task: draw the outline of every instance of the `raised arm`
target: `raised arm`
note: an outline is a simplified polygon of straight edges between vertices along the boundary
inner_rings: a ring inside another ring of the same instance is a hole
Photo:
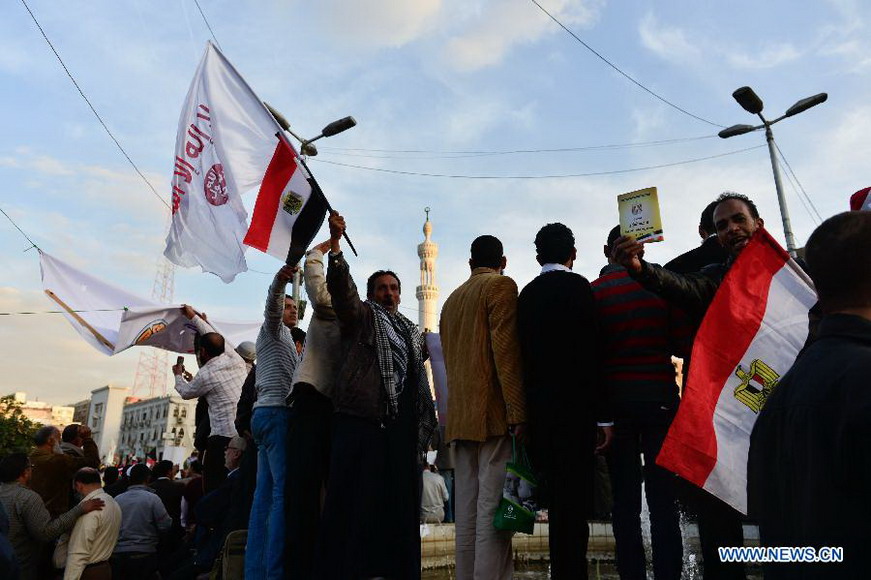
[[[693,316],[701,317],[710,303],[719,285],[719,281],[710,275],[710,267],[705,268],[701,273],[679,274],[642,260],[644,245],[638,242],[631,236],[621,236],[612,243],[611,258],[617,263],[626,268],[629,274],[647,289],[688,312]]]
[[[332,299],[333,307],[337,317],[342,324],[347,327],[355,325],[360,318],[360,310],[365,307],[359,297],[356,286],[350,274],[349,267],[342,253],[338,251],[340,239],[345,228],[344,218],[336,212],[332,212],[329,221],[331,240],[331,250],[329,256],[329,267],[327,273],[327,289]]]
[[[276,274],[269,288],[265,307],[263,328],[277,340],[280,336],[280,332],[285,305],[286,287],[288,283],[292,278],[297,269],[295,266],[285,264]]]
[[[329,240],[318,245],[306,254],[304,269],[304,282],[306,292],[312,303],[315,314],[324,319],[335,319],[335,313],[332,307],[332,301],[327,286],[324,268],[324,254],[330,251],[331,241]]]

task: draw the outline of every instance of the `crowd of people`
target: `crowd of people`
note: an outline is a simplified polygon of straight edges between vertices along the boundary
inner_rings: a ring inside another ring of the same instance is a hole
[[[255,344],[229,345],[204,315],[185,305],[182,310],[197,330],[197,374],[189,373],[181,359],[172,368],[178,394],[198,401],[197,450],[180,474],[170,461],[105,468],[101,478],[96,447],[87,426],[43,427],[36,434],[32,453],[14,453],[0,459],[0,565],[3,578],[185,579],[217,571],[228,546],[244,547],[244,578],[361,579],[412,579],[421,577],[420,524],[455,520],[456,578],[506,580],[513,578],[512,532],[493,527],[508,464],[518,445],[526,447],[539,482],[539,503],[548,508],[551,578],[584,578],[598,457],[605,456],[613,494],[613,524],[618,572],[623,579],[646,578],[648,564],[642,539],[642,488],[649,506],[654,578],[677,579],[683,574],[683,545],[677,507],[681,503],[698,516],[705,579],[745,577],[742,564],[721,562],[716,548],[743,545],[743,515],[712,495],[682,482],[654,462],[682,398],[672,357],[683,357],[685,377],[696,329],[731,266],[764,223],[750,198],[727,192],[703,208],[698,229],[703,244],[661,267],[643,260],[645,245],[615,229],[602,232],[604,260],[599,277],[592,282],[572,271],[577,255],[573,232],[560,222],[544,225],[533,239],[541,273],[521,290],[505,272],[507,261],[499,238],[483,234],[470,243],[469,278],[444,302],[439,331],[448,384],[447,423],[439,429],[424,362],[430,357],[421,330],[398,311],[402,285],[396,272],[381,269],[368,276],[363,300],[339,245],[346,223],[336,211],[329,216],[330,239],[306,253],[303,279],[314,312],[306,334],[297,328],[297,305],[286,291],[298,268],[288,264],[278,271],[267,292],[263,324]],[[871,433],[871,262],[871,212],[848,212],[826,220],[807,241],[806,267],[820,300],[811,312],[808,344],[761,411],[751,439],[748,485],[751,512],[766,546],[843,546],[843,564],[774,566],[765,572],[772,577],[861,577],[871,566],[867,555]],[[434,464],[446,466],[443,479]]]

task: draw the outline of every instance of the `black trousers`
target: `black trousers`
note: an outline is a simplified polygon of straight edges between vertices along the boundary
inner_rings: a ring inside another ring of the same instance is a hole
[[[720,499],[701,489],[694,486],[690,501],[692,508],[696,511],[703,562],[703,580],[744,580],[746,576],[743,563],[724,563],[720,561],[718,547],[743,546],[743,515]]]
[[[332,433],[332,422],[333,410],[331,401],[309,385],[302,383],[295,386],[291,399],[291,408],[287,436],[287,473],[285,499],[286,526],[285,557],[285,570],[288,577],[305,580],[313,578],[312,573],[317,538],[321,515],[321,509],[329,468]]]
[[[642,487],[643,480],[650,514],[654,577],[658,580],[680,580],[683,553],[676,495],[676,480],[673,474],[654,464],[676,410],[675,406],[664,407],[661,403],[637,403],[616,406],[615,411],[614,437],[607,458],[613,493],[612,521],[616,545],[617,568],[622,580],[644,580],[646,576],[646,562],[641,531]],[[643,454],[644,460],[643,469],[641,459]]]
[[[225,465],[225,450],[230,441],[229,437],[213,435],[208,438],[205,454],[203,461],[203,481],[205,494],[215,490],[226,480],[227,472]]]
[[[533,420],[530,424],[530,440],[529,449],[534,470],[543,476],[541,481],[542,499],[548,508],[551,575],[552,580],[584,580],[588,578],[588,566],[586,556],[589,539],[589,528],[586,521],[592,516],[595,473],[595,457],[593,453],[596,439],[596,427],[592,420],[580,420],[576,417],[572,420]]]

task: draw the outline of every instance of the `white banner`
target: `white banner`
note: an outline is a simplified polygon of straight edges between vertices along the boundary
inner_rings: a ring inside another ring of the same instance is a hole
[[[172,262],[183,267],[200,266],[203,271],[213,273],[229,284],[239,273],[247,270],[242,241],[247,231],[247,213],[242,203],[241,195],[259,187],[275,149],[279,127],[269,112],[244,80],[214,45],[208,43],[187,95],[180,118],[177,136],[172,185],[172,205],[173,217],[164,254]]]
[[[150,346],[179,353],[193,353],[194,326],[181,312],[181,305],[161,305],[128,292],[72,267],[41,251],[40,258],[43,286],[46,293],[64,313],[64,315],[77,332],[92,346],[106,355],[112,355],[137,345]],[[225,322],[209,320],[209,324],[233,346],[243,341],[255,341],[262,322]]]

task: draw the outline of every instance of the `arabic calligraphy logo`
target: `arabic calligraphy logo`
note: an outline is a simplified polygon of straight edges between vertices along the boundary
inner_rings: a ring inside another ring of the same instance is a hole
[[[204,179],[204,194],[206,199],[211,205],[218,206],[226,204],[229,198],[227,192],[227,187],[222,164],[219,163],[212,166],[207,173]]]

